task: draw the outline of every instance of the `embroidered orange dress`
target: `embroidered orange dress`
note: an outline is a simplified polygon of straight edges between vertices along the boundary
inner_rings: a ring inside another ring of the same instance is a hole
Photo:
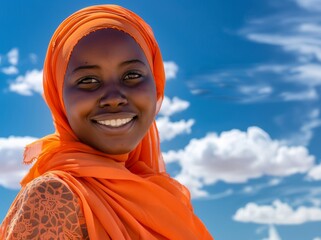
[[[44,66],[44,98],[52,113],[56,133],[47,136],[27,146],[24,161],[28,163],[35,161],[32,167],[22,182],[22,188],[1,226],[0,239],[120,239],[171,239],[176,240],[213,239],[203,224],[193,211],[188,190],[166,173],[159,145],[158,131],[154,120],[146,134],[137,147],[128,154],[110,155],[99,151],[81,142],[73,132],[67,120],[62,93],[64,77],[72,50],[81,38],[99,29],[112,28],[126,32],[137,42],[145,54],[154,77],[157,93],[157,106],[159,110],[164,94],[165,77],[163,63],[160,50],[150,27],[136,14],[122,7],[114,5],[102,5],[85,8],[68,17],[57,29],[49,44]]]

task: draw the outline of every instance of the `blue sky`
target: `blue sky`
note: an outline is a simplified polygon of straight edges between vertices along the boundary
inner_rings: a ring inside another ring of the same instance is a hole
[[[143,17],[152,27],[162,50],[167,77],[166,96],[162,110],[157,119],[162,141],[162,148],[169,173],[188,186],[192,194],[195,210],[217,240],[245,239],[250,240],[321,240],[321,234],[321,123],[320,108],[321,64],[321,0],[292,0],[194,1],[190,0],[136,1],[69,1],[11,0],[0,3],[0,99],[2,112],[0,123],[0,221],[4,217],[19,188],[19,181],[28,167],[21,164],[24,145],[53,131],[51,116],[41,97],[41,71],[47,45],[52,34],[61,21],[76,10],[92,4],[113,3],[129,8]]]

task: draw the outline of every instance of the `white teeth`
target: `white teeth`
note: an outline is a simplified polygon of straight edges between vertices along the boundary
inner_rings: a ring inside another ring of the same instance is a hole
[[[126,123],[130,122],[133,118],[128,118],[124,119],[114,119],[110,120],[98,121],[96,121],[100,124],[113,127],[119,127],[126,124]]]

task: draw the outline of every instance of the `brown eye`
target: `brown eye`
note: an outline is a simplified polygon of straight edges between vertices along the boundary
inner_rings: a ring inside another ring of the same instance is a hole
[[[142,75],[138,73],[133,73],[135,72],[131,73],[127,73],[129,74],[125,75],[124,80],[137,79],[142,77]]]
[[[86,79],[82,79],[77,83],[80,84],[87,84],[98,83],[98,80],[94,78],[84,78]]]
[[[134,86],[140,83],[143,79],[143,75],[139,73],[135,72],[130,72],[126,74],[123,79],[124,83],[129,86]]]
[[[80,79],[77,83],[78,87],[79,87],[83,89],[94,89],[98,87],[100,83],[100,81],[95,78],[91,77],[88,77]]]

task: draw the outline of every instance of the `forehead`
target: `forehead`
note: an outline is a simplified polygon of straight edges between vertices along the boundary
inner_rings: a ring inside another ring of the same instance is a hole
[[[145,55],[142,49],[136,41],[128,34],[122,31],[115,29],[107,28],[109,29],[101,29],[91,33],[82,38],[76,45],[71,53],[70,62],[81,62],[85,59],[99,55],[112,56],[126,59],[131,58],[136,58],[143,61],[147,64],[147,60]]]

